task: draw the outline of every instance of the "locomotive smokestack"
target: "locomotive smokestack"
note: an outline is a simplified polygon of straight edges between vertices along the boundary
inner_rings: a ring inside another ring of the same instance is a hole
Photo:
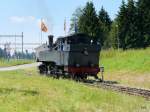
[[[50,48],[51,46],[52,48],[53,42],[53,35],[49,35],[48,38]]]

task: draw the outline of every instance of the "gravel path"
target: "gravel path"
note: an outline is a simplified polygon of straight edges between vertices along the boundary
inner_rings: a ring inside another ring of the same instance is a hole
[[[14,66],[8,67],[0,67],[0,71],[10,71],[14,70],[23,69],[34,67],[38,67],[36,66],[40,65],[40,63],[30,63],[32,64],[27,64]]]

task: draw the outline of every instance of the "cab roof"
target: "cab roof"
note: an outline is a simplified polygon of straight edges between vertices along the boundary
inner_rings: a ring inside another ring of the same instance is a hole
[[[73,34],[63,37],[58,38],[57,41],[63,41],[61,42],[67,41],[73,44],[80,43],[84,43],[88,44],[91,43],[91,39],[90,36],[86,35],[88,34],[80,33],[76,33],[78,34]]]

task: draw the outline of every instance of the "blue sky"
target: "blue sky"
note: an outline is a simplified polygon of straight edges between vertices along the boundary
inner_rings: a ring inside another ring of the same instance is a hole
[[[40,33],[39,22],[41,17],[46,18],[47,18],[49,29],[49,33],[44,34],[43,41],[47,41],[47,36],[48,34],[52,34],[56,36],[56,37],[60,35],[64,35],[63,26],[64,28],[64,18],[66,18],[67,22],[67,29],[69,29],[70,19],[72,14],[77,7],[81,7],[85,6],[85,5],[88,0],[1,0],[0,7],[0,15],[1,13],[0,22],[0,35],[3,34],[21,34],[21,32],[24,32],[25,40],[25,42],[39,42],[40,40]],[[102,6],[107,10],[109,14],[112,19],[113,19],[117,13],[122,0],[93,0],[95,6],[97,11],[99,11]],[[1,39],[0,39],[1,42],[3,40]]]

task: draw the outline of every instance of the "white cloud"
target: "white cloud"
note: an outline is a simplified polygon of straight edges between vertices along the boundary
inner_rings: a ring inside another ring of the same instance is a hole
[[[12,16],[11,18],[10,16],[10,21],[15,23],[19,23],[30,22],[35,20],[35,17],[33,16]]]

